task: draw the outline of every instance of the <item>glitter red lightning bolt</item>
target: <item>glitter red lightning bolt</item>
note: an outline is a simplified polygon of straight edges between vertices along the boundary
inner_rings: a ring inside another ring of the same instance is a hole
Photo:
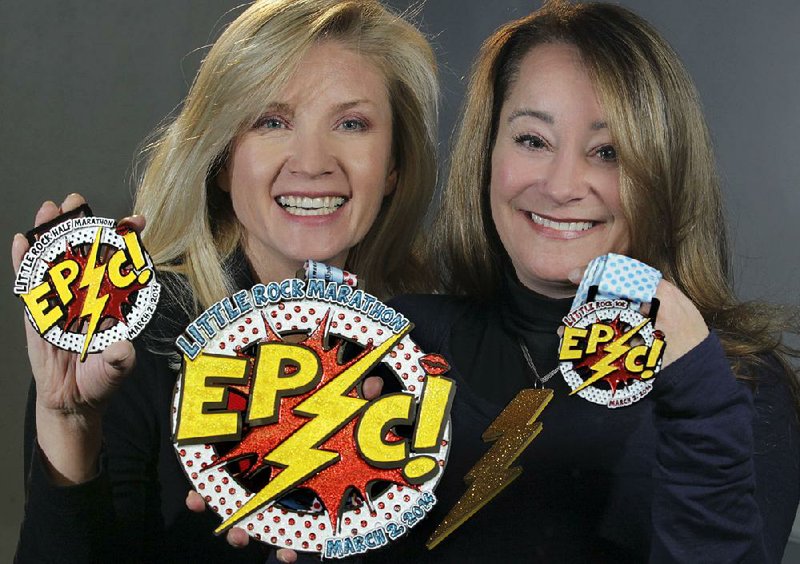
[[[343,341],[338,339],[329,349],[325,347],[327,323],[329,316],[327,312],[315,330],[299,344],[309,348],[319,357],[322,367],[322,375],[319,383],[312,389],[300,395],[284,397],[280,400],[278,421],[270,425],[254,426],[244,429],[242,440],[228,452],[218,458],[211,467],[234,462],[239,478],[248,479],[260,471],[268,472],[271,481],[285,471],[266,463],[266,458],[299,429],[310,422],[309,417],[296,414],[295,408],[313,396],[323,388],[367,356],[374,348],[371,344],[355,358],[344,363],[340,363]],[[344,501],[351,490],[356,490],[363,499],[368,499],[366,494],[368,486],[375,481],[383,481],[410,486],[403,476],[400,468],[377,468],[367,463],[361,456],[355,441],[355,428],[359,419],[357,414],[319,445],[317,449],[338,454],[337,460],[298,485],[313,491],[318,497],[328,512],[333,530],[337,528]],[[247,386],[230,386],[228,410],[245,411],[250,390]],[[281,337],[276,334],[265,319],[267,331],[267,342],[282,342]],[[352,388],[345,397],[358,398],[357,390]],[[390,432],[386,437],[387,442],[401,439]],[[287,365],[285,376],[290,374],[297,368]]]

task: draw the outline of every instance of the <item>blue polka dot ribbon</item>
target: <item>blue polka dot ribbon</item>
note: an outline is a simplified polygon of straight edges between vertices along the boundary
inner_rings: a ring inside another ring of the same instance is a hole
[[[341,269],[327,264],[311,260],[306,260],[304,264],[305,277],[309,280],[314,279],[323,280],[326,282],[334,282],[338,284],[344,284],[355,287],[357,284],[357,276]]]
[[[585,303],[591,286],[599,286],[594,300],[613,299],[621,298],[630,301],[633,306],[638,307],[641,303],[651,302],[662,276],[658,270],[627,256],[610,253],[593,259],[588,265],[572,305],[572,311]]]

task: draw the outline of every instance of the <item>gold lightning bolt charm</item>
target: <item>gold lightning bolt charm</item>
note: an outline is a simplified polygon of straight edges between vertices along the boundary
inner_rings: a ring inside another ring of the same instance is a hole
[[[523,472],[520,466],[511,466],[538,434],[542,428],[542,423],[535,421],[554,395],[551,389],[523,389],[508,405],[483,433],[482,438],[484,442],[495,442],[486,453],[465,476],[468,487],[465,493],[437,527],[426,544],[428,549],[432,549],[465,522],[519,476]]]

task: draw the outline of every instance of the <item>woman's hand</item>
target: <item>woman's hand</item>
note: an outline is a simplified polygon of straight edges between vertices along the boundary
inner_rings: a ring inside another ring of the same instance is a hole
[[[666,280],[661,280],[656,290],[655,296],[660,302],[656,320],[655,327],[664,333],[667,343],[662,361],[662,368],[667,366],[694,348],[708,336],[709,330],[701,314],[693,302],[674,285]],[[642,314],[649,314],[649,304],[645,304],[642,308]]]
[[[37,438],[40,449],[46,460],[54,482],[61,485],[80,483],[92,478],[97,472],[97,462],[100,449],[102,411],[109,398],[135,365],[135,352],[130,341],[114,343],[101,353],[89,355],[84,362],[79,362],[79,354],[59,349],[43,339],[28,321],[24,320],[29,358],[37,389],[36,412]],[[70,194],[59,207],[49,200],[41,206],[35,217],[36,227],[84,204],[85,200],[79,194]],[[27,239],[18,233],[12,242],[12,261],[16,273],[29,246]],[[139,232],[144,226],[144,218],[132,217],[121,221]]]
[[[655,296],[660,302],[656,320],[655,327],[664,333],[667,343],[662,360],[662,368],[667,366],[691,350],[708,336],[709,330],[700,312],[690,299],[673,284],[662,279],[656,289]],[[577,286],[581,282],[585,269],[581,268],[570,273],[569,280]],[[648,315],[650,310],[650,303],[642,304],[641,311],[644,315]]]

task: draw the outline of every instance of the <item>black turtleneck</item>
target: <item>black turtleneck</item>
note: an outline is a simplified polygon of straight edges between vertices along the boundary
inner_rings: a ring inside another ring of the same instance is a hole
[[[546,383],[554,396],[539,417],[543,430],[513,463],[523,469],[521,475],[430,553],[423,542],[466,490],[464,476],[489,448],[480,436],[521,389],[533,386],[531,371],[523,356],[518,339],[525,342],[541,375],[555,367],[558,342],[557,329],[570,306],[570,300],[553,300],[532,292],[508,274],[502,294],[484,301],[448,296],[406,296],[391,303],[417,325],[411,337],[427,352],[439,352],[451,361],[450,377],[458,383],[452,411],[451,449],[446,471],[435,493],[440,500],[429,517],[405,539],[373,559],[383,562],[491,562],[499,560],[536,562],[777,561],[785,545],[797,502],[797,425],[787,423],[793,414],[791,405],[781,397],[774,369],[764,369],[754,407],[759,416],[753,429],[753,406],[749,388],[736,382],[718,339],[713,335],[658,374],[655,389],[638,403],[613,410],[574,395],[559,372]],[[754,463],[759,483],[754,497]],[[753,455],[753,430],[758,448]],[[783,428],[777,440],[774,429]]]
[[[521,389],[528,387],[540,387],[524,358],[520,341],[524,343],[540,376],[544,376],[557,366],[556,354],[558,343],[557,329],[562,323],[562,317],[568,313],[572,299],[552,299],[530,290],[517,281],[515,275],[509,272],[505,277],[503,293],[495,299],[495,304],[480,313],[486,317],[486,324],[464,323],[455,324],[452,328],[450,343],[455,365],[474,367],[463,375],[475,393],[493,403],[504,405]],[[491,377],[499,371],[503,371],[503,378]]]

